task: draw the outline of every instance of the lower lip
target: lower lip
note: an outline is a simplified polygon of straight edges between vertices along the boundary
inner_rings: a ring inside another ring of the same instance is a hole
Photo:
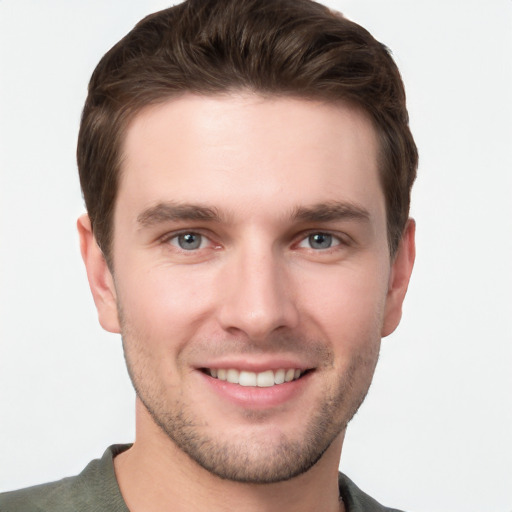
[[[263,387],[243,386],[214,378],[202,372],[198,372],[214,392],[222,398],[228,400],[236,405],[251,409],[268,409],[282,405],[292,400],[302,393],[305,387],[310,379],[313,372],[310,371],[298,379],[293,381],[268,387]]]

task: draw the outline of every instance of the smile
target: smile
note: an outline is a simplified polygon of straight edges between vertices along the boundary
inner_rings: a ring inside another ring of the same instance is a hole
[[[205,369],[205,373],[216,379],[243,386],[252,387],[270,387],[293,381],[299,379],[306,371],[298,369],[288,369],[268,370],[261,372],[254,372],[229,368],[229,369],[212,368],[210,369]]]

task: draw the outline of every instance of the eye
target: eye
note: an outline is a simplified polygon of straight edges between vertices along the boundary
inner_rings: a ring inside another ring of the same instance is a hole
[[[169,239],[169,243],[183,250],[187,251],[191,251],[203,248],[208,244],[208,239],[202,235],[198,233],[192,232],[187,232],[176,235]]]
[[[310,248],[316,250],[323,250],[328,249],[335,246],[340,245],[340,240],[332,235],[328,233],[317,232],[319,233],[313,233],[308,236],[300,242],[299,247],[306,248]]]

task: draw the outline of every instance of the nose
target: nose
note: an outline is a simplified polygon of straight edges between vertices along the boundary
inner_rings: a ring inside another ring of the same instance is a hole
[[[270,248],[261,250],[249,249],[245,251],[239,251],[226,265],[221,284],[223,300],[219,310],[219,320],[222,328],[232,333],[238,333],[242,332],[253,341],[265,341],[274,331],[284,328],[292,328],[297,325],[299,318],[292,281],[283,258],[275,254]]]

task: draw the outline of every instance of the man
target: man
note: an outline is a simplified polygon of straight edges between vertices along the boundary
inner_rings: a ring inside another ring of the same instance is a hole
[[[211,510],[388,511],[337,471],[346,427],[366,395],[377,361],[381,338],[396,329],[414,260],[414,222],[408,219],[410,191],[416,173],[417,153],[409,128],[402,81],[388,51],[362,28],[310,0],[191,0],[145,18],[102,58],[91,79],[78,142],[78,167],[88,213],[78,220],[81,249],[101,325],[108,331],[121,333],[128,370],[137,394],[135,443],[131,446],[114,446],[76,477],[0,496],[1,511],[128,510],[133,512]]]

